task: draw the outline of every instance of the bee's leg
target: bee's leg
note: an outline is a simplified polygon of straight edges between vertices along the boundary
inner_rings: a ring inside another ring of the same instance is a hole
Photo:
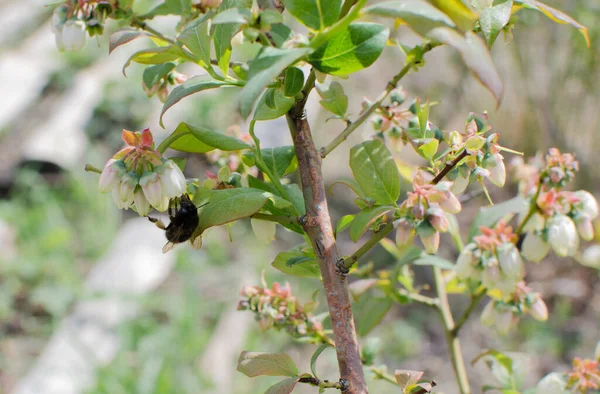
[[[159,228],[163,230],[167,229],[165,225],[161,219],[155,218],[148,216],[148,220],[153,223]]]

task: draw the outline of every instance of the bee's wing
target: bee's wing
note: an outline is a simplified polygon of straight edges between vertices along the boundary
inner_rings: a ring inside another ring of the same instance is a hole
[[[162,251],[165,254],[170,251],[175,247],[175,243],[171,242],[168,242],[163,246]]]

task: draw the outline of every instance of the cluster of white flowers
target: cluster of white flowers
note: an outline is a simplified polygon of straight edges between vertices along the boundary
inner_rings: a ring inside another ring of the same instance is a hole
[[[508,297],[514,294],[518,283],[522,281],[524,276],[524,266],[518,250],[515,245],[516,237],[510,226],[506,226],[501,220],[494,228],[481,227],[481,234],[473,238],[473,242],[466,245],[459,255],[455,269],[458,277],[464,280],[471,280],[477,283],[481,283],[489,290],[499,290],[503,296]]]
[[[143,131],[135,133],[125,130],[122,137],[129,146],[119,152],[108,161],[99,177],[99,190],[103,192],[111,192],[118,207],[122,209],[128,209],[133,205],[136,211],[142,216],[146,216],[152,208],[164,212],[168,207],[170,198],[178,197],[186,192],[186,180],[180,168],[174,161],[165,159],[157,151],[153,150],[153,138],[148,128]]]

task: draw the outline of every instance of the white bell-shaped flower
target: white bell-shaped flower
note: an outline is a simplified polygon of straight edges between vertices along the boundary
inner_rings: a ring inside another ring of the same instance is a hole
[[[570,392],[565,388],[566,382],[561,374],[557,373],[551,373],[547,375],[537,384],[535,394],[567,394]]]
[[[270,244],[275,239],[276,229],[276,223],[272,222],[255,219],[251,219],[251,226],[257,238],[262,242],[266,244]]]
[[[529,261],[538,263],[545,258],[549,251],[551,247],[549,243],[545,242],[541,236],[534,232],[529,232],[525,237],[522,244],[521,249],[521,255]]]
[[[65,51],[75,52],[81,50],[85,46],[86,40],[86,26],[84,22],[79,20],[67,20],[62,27],[62,32],[61,36],[62,40],[62,44]]]
[[[573,256],[579,247],[579,238],[576,227],[572,219],[565,215],[555,215],[550,221],[548,229],[548,240],[557,255],[561,257],[569,256]]]

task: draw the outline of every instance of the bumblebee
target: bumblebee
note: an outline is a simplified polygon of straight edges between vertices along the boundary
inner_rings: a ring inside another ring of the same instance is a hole
[[[168,213],[170,221],[167,227],[160,219],[149,217],[147,218],[156,225],[160,229],[165,230],[165,234],[168,241],[161,250],[166,253],[174,248],[177,243],[181,243],[189,240],[198,226],[199,222],[198,207],[192,202],[187,194],[183,194],[180,198],[174,198],[169,201]],[[194,241],[194,247],[197,248],[196,241]],[[201,241],[201,237],[197,237]]]

